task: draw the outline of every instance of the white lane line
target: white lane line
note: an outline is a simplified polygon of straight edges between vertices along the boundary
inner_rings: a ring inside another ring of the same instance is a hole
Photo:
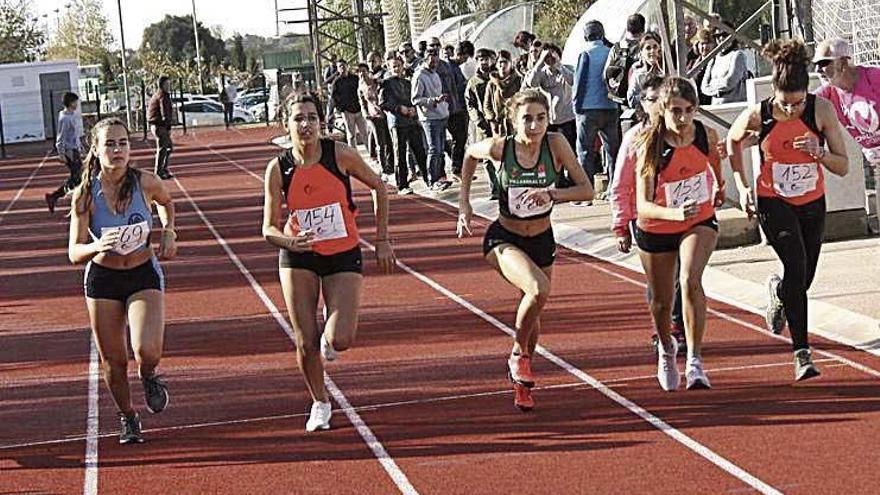
[[[292,342],[295,342],[294,333],[287,321],[257,281],[198,206],[181,182],[175,177],[175,182],[190,204],[231,260],[248,281],[254,291]],[[394,460],[390,457],[382,444],[377,439],[370,428],[354,410],[346,411],[347,416],[387,473],[392,479],[403,494],[419,494]],[[352,405],[326,372],[324,379],[331,396],[342,406],[350,408]]]
[[[739,325],[779,341],[791,344],[790,339],[784,336],[774,334],[766,329],[719,310],[707,308],[707,312],[720,318]],[[813,347],[814,353],[834,360],[876,378],[880,378],[880,371],[834,353]],[[646,288],[646,284],[625,275],[620,274],[579,257],[562,253],[561,257],[574,261],[642,288]],[[749,312],[756,312],[751,308],[745,307],[727,298],[714,294],[709,294],[709,298]],[[441,207],[434,204],[427,198],[413,198],[427,206],[448,216],[454,216],[452,213]],[[583,256],[590,257],[601,261],[608,262],[591,254],[579,253]],[[614,264],[626,269],[633,270],[629,266],[619,264]]]
[[[537,353],[595,389],[667,435],[736,478],[763,494],[782,494],[779,491],[675,428],[598,380],[539,345],[536,349]],[[503,323],[429,277],[413,269],[398,259],[397,266],[448,298],[476,315],[511,337],[515,337],[515,331]],[[366,246],[375,249],[369,242],[362,241]]]
[[[83,495],[96,495],[98,491],[98,449],[99,427],[99,359],[97,350],[94,340],[90,335],[89,339],[90,345],[90,359],[88,383],[88,404],[85,457],[84,461],[85,471],[83,490]]]
[[[23,185],[17,192],[16,194],[4,210],[3,212],[0,212],[0,223],[2,223],[7,213],[9,212],[20,197],[27,188],[35,176],[44,165],[53,151],[49,150],[46,154],[37,167],[32,172]]]
[[[511,394],[511,388],[506,389],[425,398],[363,405],[349,408],[354,411],[360,412],[453,401]],[[226,426],[293,419],[307,417],[309,413],[292,413],[288,414],[264,416],[238,419],[186,424],[164,427],[144,429],[146,434]],[[77,442],[85,440],[87,436],[81,435],[51,440],[35,441],[0,446],[0,450],[10,450]],[[740,366],[707,369],[714,374],[725,372],[745,371],[773,367],[786,367],[792,364],[788,362],[781,362]],[[646,375],[614,378],[602,380],[606,386],[610,384],[625,385],[630,382],[656,379],[656,375]],[[581,381],[551,385],[537,386],[533,390],[548,390],[586,388],[595,388]],[[115,437],[116,433],[97,434],[97,439]],[[830,362],[834,360],[828,359],[817,359],[816,363]],[[336,412],[346,412],[347,408],[335,408]],[[828,367],[845,366],[842,364],[835,364]]]

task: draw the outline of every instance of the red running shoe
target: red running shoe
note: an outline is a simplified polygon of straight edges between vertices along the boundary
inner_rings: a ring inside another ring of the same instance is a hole
[[[509,377],[512,382],[530,388],[535,386],[535,381],[531,369],[531,361],[529,356],[518,355],[520,356],[511,355],[508,361]]]
[[[514,405],[523,412],[531,411],[534,407],[535,403],[531,393],[531,389],[518,383],[514,383]]]

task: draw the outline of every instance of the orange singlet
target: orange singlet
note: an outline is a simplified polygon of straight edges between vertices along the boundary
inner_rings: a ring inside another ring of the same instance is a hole
[[[694,226],[712,218],[715,214],[714,201],[714,185],[716,180],[709,158],[710,153],[707,130],[700,121],[694,121],[695,133],[693,142],[688,146],[676,148],[666,143],[661,161],[661,171],[655,180],[654,203],[662,206],[676,208],[689,200],[695,200],[700,206],[699,214],[684,221],[638,218],[638,227],[648,233],[661,234],[678,234],[688,231]]]
[[[807,94],[804,109],[800,118],[786,121],[776,120],[773,116],[773,102],[772,97],[761,102],[761,127],[759,145],[761,156],[761,167],[757,181],[756,192],[759,197],[776,198],[793,205],[803,205],[821,198],[824,194],[824,179],[823,166],[814,158],[805,152],[794,149],[793,143],[796,138],[814,135],[824,146],[824,137],[818,129],[815,113],[816,95]]]
[[[342,173],[337,166],[334,140],[321,139],[321,156],[319,162],[309,167],[296,166],[291,150],[288,150],[278,156],[283,182],[283,190],[290,215],[284,232],[290,235],[295,235],[304,230],[310,230],[315,233],[314,253],[327,256],[351,250],[358,246],[359,235],[355,219],[359,212],[353,200],[349,176]]]

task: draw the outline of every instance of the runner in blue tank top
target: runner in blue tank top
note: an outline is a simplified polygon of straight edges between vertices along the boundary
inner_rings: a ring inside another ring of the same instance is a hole
[[[470,224],[472,215],[470,200],[470,186],[477,163],[484,159],[499,165],[497,175],[500,217],[488,228],[483,245],[483,254],[488,263],[523,294],[517,313],[515,342],[508,362],[509,376],[514,385],[515,406],[524,411],[530,410],[535,406],[530,390],[536,384],[531,370],[531,358],[535,350],[540,330],[540,314],[549,297],[552,270],[556,249],[550,217],[554,203],[569,201],[587,201],[592,199],[593,191],[568,142],[562,134],[547,132],[549,105],[545,96],[537,90],[527,90],[516,94],[510,101],[508,112],[514,127],[514,135],[506,138],[491,138],[475,144],[467,151],[463,165],[457,233],[459,237],[471,234]],[[564,189],[555,188],[564,168],[575,185]]]
[[[119,443],[143,443],[140,419],[131,401],[127,372],[128,359],[125,327],[127,319],[139,375],[143,383],[147,408],[152,413],[162,412],[169,402],[167,387],[155,372],[162,354],[164,334],[164,276],[151,246],[152,216],[151,205],[155,204],[163,228],[160,235],[159,258],[168,259],[175,257],[174,209],[171,197],[161,181],[154,174],[129,167],[129,131],[121,120],[113,118],[99,121],[91,132],[91,149],[86,159],[83,177],[72,199],[69,247],[69,257],[72,263],[86,263],[84,287],[93,334],[100,356],[104,378],[119,411],[122,425]]]

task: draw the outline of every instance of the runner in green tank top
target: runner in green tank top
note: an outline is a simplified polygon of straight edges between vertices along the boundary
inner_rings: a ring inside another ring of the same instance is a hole
[[[540,332],[540,314],[549,297],[553,262],[555,258],[555,243],[550,218],[553,204],[566,201],[587,201],[593,198],[593,190],[563,134],[547,133],[549,105],[545,96],[537,90],[527,90],[516,94],[510,101],[508,110],[515,129],[514,136],[489,139],[476,143],[467,151],[463,165],[457,233],[459,237],[472,234],[470,226],[472,211],[470,200],[471,181],[478,162],[488,160],[501,166],[498,173],[499,217],[487,230],[483,245],[484,256],[488,263],[522,294],[516,317],[516,334],[511,355],[508,360],[509,376],[514,388],[514,405],[524,411],[530,410],[535,406],[530,389],[536,384],[531,369],[531,360]],[[575,184],[571,188],[557,189],[556,184],[564,167]]]

